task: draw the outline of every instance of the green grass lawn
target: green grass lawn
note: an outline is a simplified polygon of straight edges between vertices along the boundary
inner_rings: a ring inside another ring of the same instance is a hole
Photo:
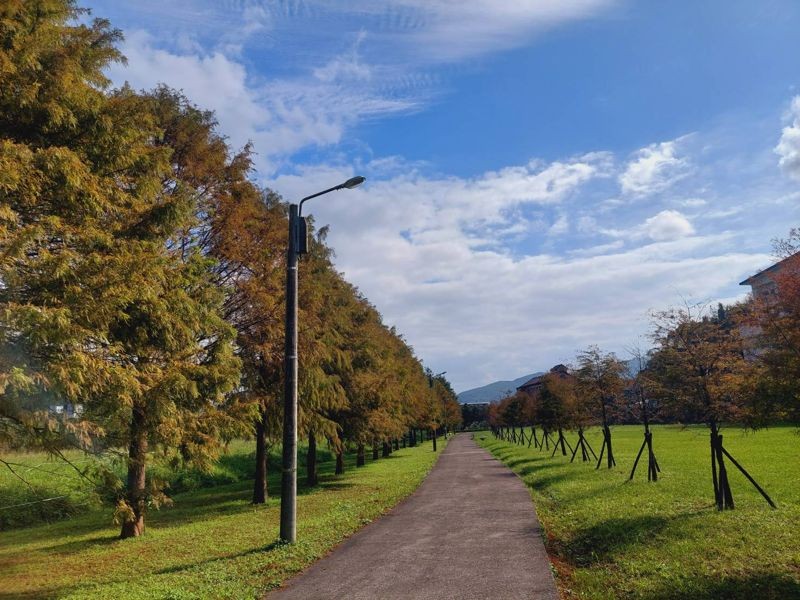
[[[708,430],[702,427],[656,426],[653,430],[655,454],[662,470],[658,483],[647,483],[646,464],[640,463],[635,482],[626,481],[643,436],[641,426],[619,426],[611,428],[617,468],[595,470],[593,463],[581,463],[579,455],[571,465],[567,458],[497,440],[489,433],[476,433],[475,439],[515,471],[530,488],[562,593],[568,598],[730,599],[755,600],[800,598],[800,436],[794,427],[776,427],[752,433],[732,428],[724,429],[726,448],[768,492],[779,508],[773,511],[745,478],[727,462],[736,510],[718,513],[713,503]],[[598,454],[602,440],[599,428],[586,435]],[[571,433],[566,437],[573,444],[577,436]]]
[[[12,470],[0,464],[0,532],[34,524],[56,521],[101,508],[102,500],[91,481],[78,475],[78,470],[99,459],[75,450],[63,453],[69,463],[41,452],[4,453],[2,458],[10,463]],[[252,479],[254,468],[254,445],[252,441],[234,440],[210,471],[204,472],[197,469],[184,467],[176,470],[153,456],[148,467],[148,475],[167,483],[170,494]],[[125,474],[123,461],[107,464],[123,479]],[[277,469],[280,459],[274,452],[270,457],[271,462]],[[327,452],[321,451],[322,456],[329,456]]]
[[[300,473],[298,504],[298,543],[291,545],[278,544],[279,498],[272,497],[265,506],[251,506],[252,481],[247,479],[205,487],[174,495],[174,506],[148,513],[146,536],[120,541],[109,509],[94,510],[71,519],[0,533],[0,598],[148,598],[171,599],[210,598],[253,598],[274,587],[322,556],[343,539],[396,504],[416,488],[433,465],[444,444],[440,438],[439,453],[432,453],[430,440],[413,449],[402,449],[356,470],[353,456],[348,456],[344,476],[334,476],[330,455],[321,452],[320,485],[310,489],[304,486],[304,473]],[[218,468],[238,478],[238,468],[248,461],[253,448],[243,442],[236,445]],[[274,468],[269,479],[270,492],[275,493],[279,490],[278,472]]]

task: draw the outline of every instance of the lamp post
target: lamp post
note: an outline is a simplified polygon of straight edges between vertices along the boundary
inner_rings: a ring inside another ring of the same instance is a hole
[[[298,204],[289,204],[289,228],[287,262],[286,296],[285,347],[285,377],[282,464],[280,534],[280,540],[292,543],[296,541],[297,452],[298,363],[298,325],[297,321],[298,305],[298,261],[299,255],[307,252],[307,229],[306,222],[302,215],[302,206],[308,200],[337,190],[354,188],[366,181],[364,177],[356,176],[341,184],[303,198]]]

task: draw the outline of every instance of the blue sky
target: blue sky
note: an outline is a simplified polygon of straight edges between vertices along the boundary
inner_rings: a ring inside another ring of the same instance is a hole
[[[254,0],[102,0],[87,5],[124,31],[128,65],[110,69],[112,81],[147,89],[162,81],[185,91],[198,105],[216,110],[222,130],[236,147],[252,140],[257,156],[257,180],[294,199],[359,173],[369,178],[363,188],[318,200],[311,208],[320,224],[329,224],[338,267],[358,285],[435,371],[446,370],[458,390],[571,361],[576,351],[593,342],[624,355],[627,347],[647,344],[648,311],[687,301],[733,300],[746,291],[737,282],[770,263],[770,240],[798,224],[800,168],[800,4],[791,0],[638,2],[630,0],[379,0],[262,2]]]

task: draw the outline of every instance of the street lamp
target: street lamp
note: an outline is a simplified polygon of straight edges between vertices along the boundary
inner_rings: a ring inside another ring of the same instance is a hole
[[[287,260],[285,337],[285,378],[283,435],[281,498],[280,535],[281,540],[292,543],[296,541],[297,452],[298,363],[298,325],[297,321],[298,305],[298,256],[308,251],[306,221],[302,216],[302,206],[306,201],[334,191],[356,188],[366,180],[363,176],[355,176],[341,184],[303,198],[298,204],[289,204],[289,230]]]

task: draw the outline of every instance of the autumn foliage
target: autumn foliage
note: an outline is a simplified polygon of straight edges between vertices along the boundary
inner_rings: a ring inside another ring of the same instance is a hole
[[[107,459],[80,473],[114,500],[122,538],[143,533],[146,509],[170,501],[163,484],[151,476],[147,467],[155,451],[174,464],[189,463],[207,469],[232,437],[255,436],[257,444],[253,502],[265,501],[268,447],[281,437],[284,281],[288,223],[286,205],[278,195],[253,183],[251,148],[231,149],[211,113],[197,108],[186,96],[165,86],[149,91],[111,89],[103,71],[123,58],[117,47],[122,35],[102,19],[91,20],[72,0],[34,0],[5,3],[0,8],[0,405],[0,444],[7,447],[42,448],[60,457],[64,448],[79,448]],[[399,333],[384,324],[378,310],[335,270],[323,229],[317,232],[302,265],[300,292],[300,429],[309,442],[309,483],[316,483],[315,448],[326,443],[340,456],[345,449],[395,441],[411,429],[436,430],[457,424],[454,393],[442,378],[432,385],[416,355]],[[121,479],[107,465],[114,457],[123,456],[127,475]],[[76,410],[57,416],[50,406],[66,404]]]

